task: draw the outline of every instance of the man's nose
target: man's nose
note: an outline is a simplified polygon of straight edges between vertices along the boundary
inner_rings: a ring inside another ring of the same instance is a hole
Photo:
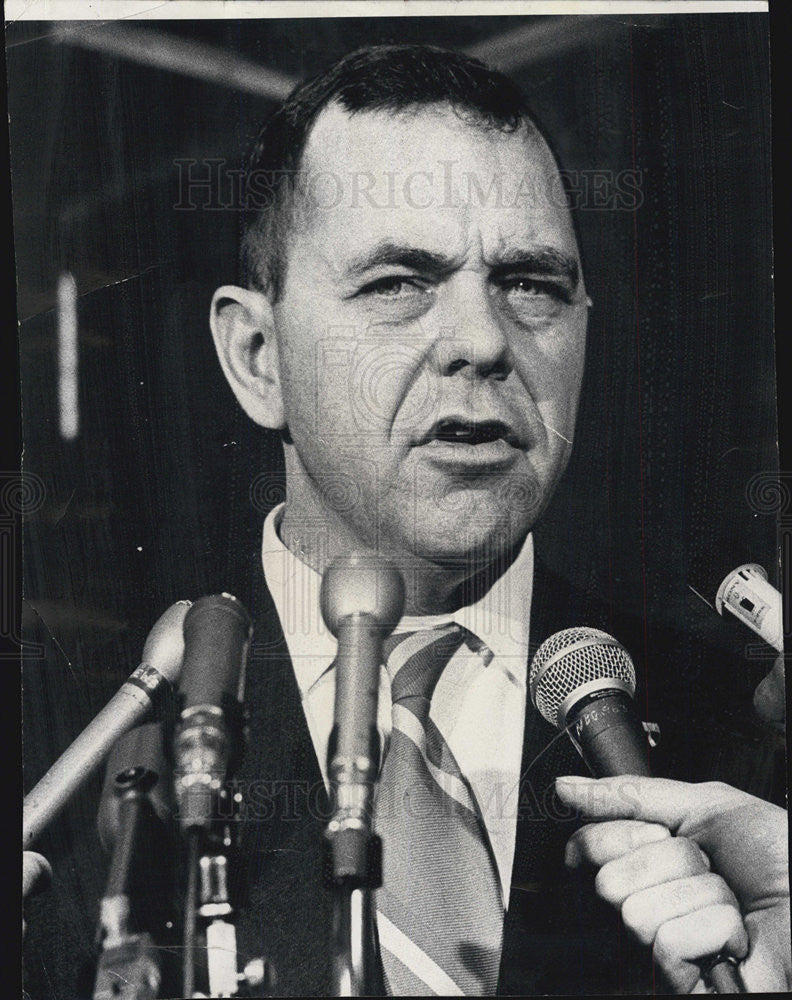
[[[505,379],[513,369],[514,364],[510,345],[500,318],[497,314],[487,288],[474,281],[469,281],[453,289],[446,286],[441,308],[434,318],[437,324],[435,341],[433,347],[433,360],[439,374],[448,375],[460,373],[463,377]]]

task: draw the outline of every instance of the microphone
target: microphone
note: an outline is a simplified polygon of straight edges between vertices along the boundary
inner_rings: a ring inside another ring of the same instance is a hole
[[[93,995],[94,1000],[112,1000],[120,995],[119,983],[124,983],[123,994],[146,1000],[160,995],[163,934],[167,938],[168,916],[172,917],[170,886],[172,845],[168,835],[171,810],[167,799],[168,782],[160,723],[150,721],[124,734],[109,757],[98,817],[100,839],[110,858],[106,887],[100,903],[98,933],[101,949],[97,965]]]
[[[214,819],[214,804],[226,776],[235,765],[241,746],[242,718],[241,700],[244,690],[244,671],[252,630],[251,620],[243,605],[232,595],[223,593],[202,598],[191,607],[184,618],[184,657],[179,686],[181,713],[174,740],[175,790],[180,826],[184,832],[196,828],[208,828]]]
[[[71,797],[100,766],[122,734],[145,719],[149,715],[163,688],[168,689],[178,679],[184,647],[182,624],[190,605],[190,601],[179,601],[166,610],[155,623],[145,643],[142,661],[109,702],[25,797],[23,805],[23,851],[29,847],[63,808]]]
[[[595,777],[628,774],[650,776],[647,739],[633,702],[636,684],[634,665],[626,649],[607,633],[588,627],[576,627],[555,633],[541,645],[532,662],[529,679],[532,702],[546,720],[561,731],[566,730],[581,756]]]
[[[722,617],[726,609],[763,639],[779,653],[783,653],[782,598],[780,592],[769,583],[767,572],[759,564],[749,563],[740,566],[724,577],[716,593],[715,608]]]
[[[157,722],[148,722],[134,728],[121,737],[108,759],[97,818],[98,833],[103,849],[110,855],[123,832],[123,823],[120,806],[122,798],[137,795],[147,800],[158,825],[167,829],[173,817],[168,768],[164,750],[161,725]]]
[[[369,872],[372,786],[378,772],[380,751],[377,723],[377,701],[383,641],[401,617],[404,605],[404,583],[400,572],[391,561],[378,555],[364,552],[337,558],[324,573],[320,593],[320,606],[326,626],[338,640],[336,660],[335,716],[328,749],[328,772],[335,800],[335,811],[327,830],[332,846],[332,876],[336,883],[365,885]]]
[[[529,685],[533,704],[548,722],[562,731],[566,730],[576,748],[595,777],[627,775],[651,776],[648,761],[648,743],[633,702],[636,682],[634,665],[626,649],[608,633],[589,627],[575,627],[555,633],[542,643],[532,661],[529,677]],[[737,967],[727,955],[719,953],[701,965],[719,994],[744,992]]]

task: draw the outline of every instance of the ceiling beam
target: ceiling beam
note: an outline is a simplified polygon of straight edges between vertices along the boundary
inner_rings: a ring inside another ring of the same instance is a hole
[[[521,68],[563,55],[592,44],[606,41],[617,33],[625,33],[625,20],[611,15],[572,15],[568,16],[528,19],[521,26],[483,40],[466,48],[466,53],[503,72],[515,71]]]
[[[298,81],[283,73],[271,69],[229,50],[158,31],[116,23],[61,22],[51,31],[51,38],[55,43],[67,44],[132,61],[145,66],[189,77],[272,100],[281,101],[289,94]]]

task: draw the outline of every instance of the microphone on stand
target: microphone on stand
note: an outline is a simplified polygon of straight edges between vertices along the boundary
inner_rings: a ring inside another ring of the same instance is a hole
[[[199,599],[184,618],[184,660],[179,686],[180,714],[173,741],[175,793],[179,825],[185,841],[185,885],[183,909],[183,996],[235,996],[239,990],[238,959],[228,876],[228,850],[232,842],[230,831],[220,820],[219,805],[226,793],[223,784],[238,762],[243,748],[243,697],[246,659],[252,635],[252,624],[246,609],[234,596],[224,593]]]
[[[368,868],[368,843],[372,827],[371,805],[373,784],[379,768],[380,747],[377,726],[377,701],[383,641],[400,619],[404,604],[404,584],[400,573],[388,559],[367,553],[356,553],[335,560],[324,574],[320,594],[320,606],[325,623],[337,640],[335,706],[334,722],[328,749],[328,772],[335,798],[335,811],[327,830],[333,844],[333,879],[338,882],[365,879]]]
[[[401,617],[404,605],[404,584],[400,572],[389,560],[371,553],[355,553],[335,560],[324,574],[320,594],[321,611],[327,627],[338,640],[334,723],[328,747],[328,767],[334,810],[325,834],[326,868],[333,895],[333,921],[331,931],[331,970],[334,996],[367,996],[381,992],[381,984],[377,982],[377,949],[371,892],[381,884],[381,845],[372,828],[373,789],[379,767],[380,747],[376,724],[380,668],[383,661],[382,643]]]
[[[214,808],[224,780],[234,766],[241,751],[242,737],[242,699],[244,690],[245,664],[252,633],[251,619],[243,606],[234,596],[225,593],[202,598],[194,603],[184,618],[184,656],[178,692],[181,703],[180,717],[174,739],[175,790],[180,826],[185,832],[192,828],[208,828],[215,818]]]
[[[109,855],[125,832],[121,805],[126,797],[139,794],[145,798],[153,821],[159,830],[166,831],[173,823],[173,809],[168,767],[163,741],[162,725],[158,722],[148,722],[138,726],[122,736],[108,759],[97,819],[97,827],[101,844]]]
[[[108,703],[25,797],[23,805],[23,851],[30,846],[64,807],[72,796],[100,766],[122,734],[145,719],[151,713],[163,691],[170,689],[180,673],[184,648],[182,626],[190,601],[179,601],[166,610],[153,626],[144,646],[142,662]]]
[[[100,904],[99,933],[102,948],[98,963],[93,996],[94,1000],[148,1000],[160,995],[162,980],[161,960],[174,942],[165,941],[171,896],[168,883],[172,863],[171,810],[168,769],[165,760],[160,723],[148,722],[123,735],[109,758],[98,816],[99,838],[111,857],[106,889]]]
[[[575,627],[556,633],[543,642],[535,654],[529,673],[529,685],[533,704],[550,724],[567,733],[583,759],[595,777],[626,775],[651,776],[648,760],[648,741],[633,701],[636,683],[634,666],[627,650],[608,633],[590,627]],[[718,993],[745,993],[738,968],[728,956],[719,953],[706,962],[706,972]]]

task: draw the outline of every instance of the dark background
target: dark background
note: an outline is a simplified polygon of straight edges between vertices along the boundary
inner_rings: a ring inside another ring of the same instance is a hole
[[[689,592],[688,582],[708,593],[738,562],[759,561],[779,585],[777,506],[748,498],[752,476],[777,470],[772,289],[768,35],[763,14],[637,17],[437,18],[173,22],[129,24],[138,35],[199,42],[301,79],[361,44],[413,40],[478,51],[519,80],[567,171],[638,171],[642,202],[637,208],[598,208],[590,196],[577,213],[591,312],[588,367],[572,463],[536,536],[547,563],[558,574],[644,623],[635,661],[652,663],[655,636],[671,630],[685,635],[692,656],[679,670],[700,670],[697,649],[722,651],[724,668],[710,683],[730,686],[744,703],[769,665],[748,633],[721,620]],[[20,22],[6,27],[25,471],[37,477],[24,538],[24,701],[25,787],[30,788],[138,663],[147,629],[172,600],[229,588],[235,561],[255,543],[263,517],[262,494],[249,488],[260,472],[280,469],[279,446],[241,414],[216,361],[206,320],[213,288],[235,278],[239,212],[179,209],[177,158],[219,158],[236,168],[274,100],[100,51],[103,26],[75,24],[79,38],[58,39],[59,25]],[[79,291],[81,433],[72,444],[58,438],[54,289],[61,270],[72,271]],[[40,846],[65,878],[74,839],[92,836],[98,784],[94,781]],[[84,905],[104,877],[97,853],[96,885],[74,882],[72,934],[95,923]],[[648,690],[648,715],[663,692]]]

